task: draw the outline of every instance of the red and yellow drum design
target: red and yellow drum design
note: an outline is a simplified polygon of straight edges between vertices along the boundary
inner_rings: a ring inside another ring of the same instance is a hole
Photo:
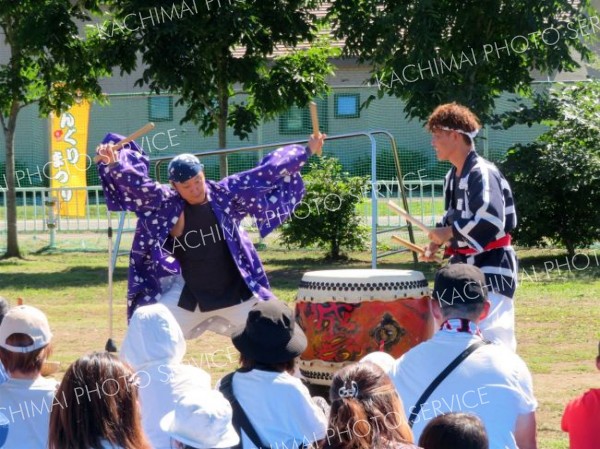
[[[296,319],[307,336],[308,346],[300,358],[299,368],[302,374],[310,383],[318,385],[330,385],[333,373],[345,365],[359,360],[370,352],[382,350],[397,358],[414,346],[432,336],[434,325],[430,311],[429,290],[424,275],[419,271],[382,269],[378,270],[358,269],[354,270],[337,270],[306,272],[302,278],[296,301]]]

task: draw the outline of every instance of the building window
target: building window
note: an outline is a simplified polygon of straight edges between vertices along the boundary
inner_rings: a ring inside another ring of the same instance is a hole
[[[342,94],[334,94],[334,106],[335,118],[356,118],[360,117],[360,94],[355,94],[346,93]]]
[[[148,115],[150,121],[173,121],[173,98],[170,96],[149,96],[148,99]]]
[[[312,134],[312,126],[310,116],[309,108],[305,107],[301,108],[294,106],[279,117],[279,130],[280,134],[302,134],[300,135]],[[326,98],[324,99],[316,99],[315,101],[317,105],[319,121],[319,127],[321,132],[328,132],[328,103]]]

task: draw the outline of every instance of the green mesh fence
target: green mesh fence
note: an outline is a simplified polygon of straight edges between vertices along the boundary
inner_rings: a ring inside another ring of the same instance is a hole
[[[376,87],[334,89],[329,97],[317,100],[321,130],[330,135],[334,135],[374,129],[388,130],[396,139],[405,180],[442,179],[449,164],[437,162],[430,144],[430,137],[420,121],[405,119],[402,101],[388,96],[372,102],[369,108],[358,110],[359,106],[371,95],[376,93]],[[179,124],[184,112],[184,107],[174,107],[173,96],[111,95],[109,105],[101,106],[96,104],[91,106],[88,154],[93,157],[95,147],[109,130],[126,136],[152,120],[157,128],[137,141],[152,158],[175,155],[184,152],[196,153],[218,149],[217,136],[205,137],[191,124]],[[15,140],[18,187],[48,186],[49,119],[38,118],[37,105],[29,105],[20,113]],[[293,108],[275,120],[263,124],[251,134],[247,140],[242,141],[229,131],[227,135],[227,148],[304,139],[312,132],[307,108]],[[511,145],[531,141],[544,130],[542,126],[516,126],[508,130],[497,130],[486,127],[477,139],[478,151],[495,161],[500,160]],[[338,156],[349,173],[359,175],[370,174],[370,148],[365,141],[338,142],[325,145],[325,152]],[[377,158],[378,179],[392,180],[396,176],[392,154],[384,151]],[[251,167],[257,162],[258,154],[236,154],[228,157],[229,173],[237,172]],[[0,138],[0,188],[6,188],[4,140]],[[497,101],[497,111],[503,111],[515,106],[511,95],[505,95]],[[219,159],[215,158],[206,164],[209,177],[219,177]],[[96,170],[89,169],[87,178],[89,185],[99,185]],[[243,96],[236,96],[231,101],[243,101]]]
[[[381,129],[389,131],[396,141],[403,177],[409,188],[411,211],[431,222],[439,211],[439,206],[433,198],[442,194],[440,184],[424,187],[417,184],[441,180],[450,166],[436,160],[429,135],[418,120],[406,120],[401,100],[388,97],[373,101],[368,108],[359,109],[370,95],[376,94],[376,87],[335,88],[329,97],[317,100],[321,130],[331,136],[367,130]],[[200,153],[218,149],[217,136],[204,137],[191,123],[180,124],[185,108],[173,106],[177,100],[170,96],[132,95],[109,95],[110,104],[103,106],[93,104],[90,113],[90,124],[87,152],[92,158],[96,146],[110,130],[127,136],[151,120],[156,128],[137,141],[152,158],[169,157],[183,152]],[[36,104],[23,109],[20,114],[15,139],[17,171],[17,188],[35,188],[49,185],[49,118],[39,118]],[[293,108],[276,119],[262,124],[243,142],[229,130],[227,134],[227,148],[234,148],[306,139],[312,131],[308,108]],[[532,141],[545,129],[540,126],[516,126],[508,130],[497,130],[486,127],[476,141],[478,151],[493,161],[501,160],[510,145]],[[345,171],[352,175],[371,176],[371,143],[365,136],[326,142],[324,154],[339,157]],[[376,161],[379,196],[399,199],[396,169],[391,145],[388,138],[376,136],[378,152]],[[30,208],[35,205],[40,206],[44,198],[37,191],[19,195],[19,217],[27,223],[19,228],[25,233],[33,231],[39,233],[42,225],[30,226]],[[257,151],[246,151],[227,156],[229,174],[252,168],[269,149]],[[4,203],[6,182],[4,160],[4,140],[0,138],[0,248],[5,244],[6,223]],[[203,158],[208,179],[219,179],[220,159],[217,155]],[[497,100],[497,112],[513,108],[512,96],[506,95]],[[87,171],[88,186],[98,186],[99,180],[95,167]],[[102,195],[89,193],[89,203],[103,202]],[[166,163],[159,174],[152,172],[153,176],[162,181],[166,180]],[[63,228],[74,232],[83,232],[90,229],[70,225]],[[394,227],[399,221],[389,220],[378,225]],[[383,221],[389,211],[383,206],[380,217]],[[238,95],[231,100],[237,102],[245,100],[243,95]],[[364,216],[368,215],[368,204],[364,205]]]

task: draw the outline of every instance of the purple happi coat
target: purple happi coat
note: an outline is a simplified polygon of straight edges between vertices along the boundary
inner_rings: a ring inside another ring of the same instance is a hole
[[[155,302],[160,299],[162,291],[160,279],[181,273],[179,263],[167,249],[177,245],[169,233],[181,214],[185,202],[174,189],[152,180],[148,175],[149,158],[136,143],[132,142],[130,147],[119,151],[118,162],[110,165],[100,162],[98,168],[108,209],[112,211],[134,211],[138,219],[130,256],[127,300],[128,319],[137,307]],[[311,154],[308,149],[298,145],[290,145],[276,150],[264,157],[258,166],[250,170],[229,176],[218,182],[206,180],[207,195],[230,251],[243,279],[253,293],[264,299],[273,297],[264,269],[252,242],[240,225],[245,216],[250,215],[258,227],[260,234],[263,238],[291,215],[296,204],[300,202],[304,194],[304,185],[299,171]],[[117,142],[124,137],[109,132],[101,143]]]

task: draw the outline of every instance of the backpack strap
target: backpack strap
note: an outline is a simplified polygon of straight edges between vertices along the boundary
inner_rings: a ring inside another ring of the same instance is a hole
[[[481,346],[492,343],[490,341],[482,340],[469,346],[450,363],[431,383],[423,393],[413,408],[408,421],[410,428],[412,428],[415,420],[417,417],[422,407],[426,402],[432,393],[451,372],[471,354]]]
[[[235,372],[232,372],[223,377],[220,383],[219,390],[230,403],[233,411],[232,423],[240,437],[239,449],[243,447],[242,440],[242,434],[240,428],[248,436],[257,449],[266,448],[269,446],[263,444],[259,436],[250,421],[247,415],[239,403],[233,392],[233,387],[232,382]]]

